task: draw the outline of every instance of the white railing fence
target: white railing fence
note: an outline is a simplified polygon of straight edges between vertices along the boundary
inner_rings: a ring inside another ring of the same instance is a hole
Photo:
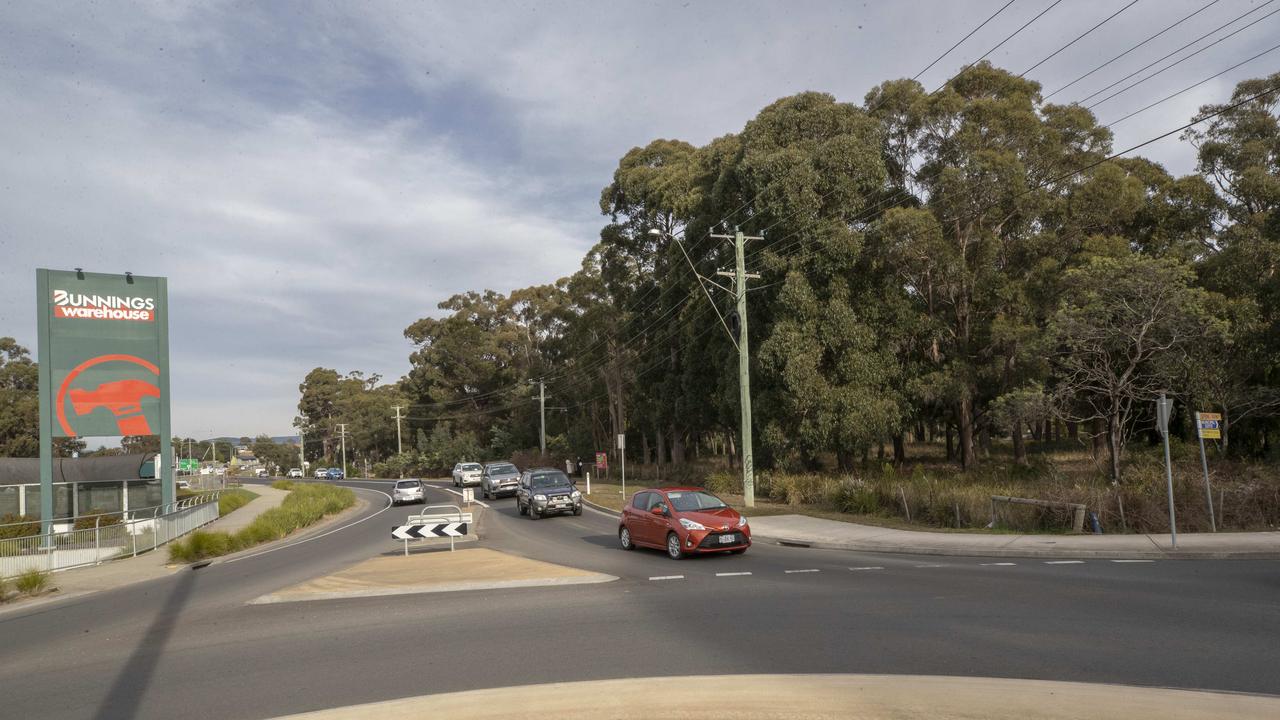
[[[40,534],[38,521],[0,525],[0,536],[22,532],[35,526],[35,533],[0,539],[0,577],[12,577],[30,569],[53,571],[97,564],[109,559],[149,551],[217,519],[219,490],[165,505],[119,513],[110,513],[77,518],[77,524],[83,527],[53,534]],[[86,527],[91,519],[94,526]]]

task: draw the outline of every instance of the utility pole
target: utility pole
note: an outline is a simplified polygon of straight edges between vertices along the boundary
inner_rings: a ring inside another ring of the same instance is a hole
[[[546,452],[545,417],[545,384],[543,380],[538,380],[539,389],[540,411],[540,451],[543,456]]]
[[[302,471],[304,477],[306,477],[305,452],[305,434],[301,426],[299,429],[299,462],[300,460],[299,470]]]
[[[741,423],[742,465],[745,507],[755,507],[752,441],[752,428],[747,310],[747,278],[758,279],[758,274],[746,272],[744,248],[746,240],[763,240],[757,236],[746,236],[736,226],[734,236],[712,234],[712,238],[732,240],[735,246],[735,269],[733,273],[721,271],[716,275],[732,276],[734,282],[733,293],[736,298],[736,312],[738,319],[738,339]]]
[[[337,424],[339,434],[341,441],[341,448],[343,467],[343,478],[345,479],[347,475],[347,460],[345,446],[345,439],[347,435],[346,426],[345,422]]]
[[[404,451],[402,449],[401,430],[401,421],[402,417],[400,412],[405,406],[392,406],[396,413],[395,417],[397,428],[397,453],[400,454]]]

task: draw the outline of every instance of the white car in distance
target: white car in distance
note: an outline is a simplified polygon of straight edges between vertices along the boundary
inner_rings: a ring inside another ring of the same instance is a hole
[[[463,462],[455,465],[452,475],[454,486],[459,487],[470,485],[478,485],[482,482],[483,468],[482,464],[471,462]]]

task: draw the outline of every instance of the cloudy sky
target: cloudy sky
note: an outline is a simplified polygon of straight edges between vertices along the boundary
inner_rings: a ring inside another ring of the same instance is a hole
[[[34,0],[0,5],[0,331],[35,349],[34,268],[43,267],[169,276],[175,434],[289,434],[301,377],[314,366],[374,372],[393,379],[405,373],[410,348],[401,331],[454,292],[484,287],[502,290],[555,280],[574,271],[602,225],[597,198],[622,153],[659,137],[701,142],[740,129],[764,104],[801,90],[821,90],[855,103],[878,81],[914,75],[1005,2],[914,1],[874,2],[489,2],[51,3]],[[1142,0],[1029,74],[1051,91],[1205,4],[1207,0]],[[1265,50],[1280,37],[1280,16],[1268,18],[1095,109],[1104,124]],[[1130,2],[1069,0],[1054,8],[990,56],[995,63],[1019,73]],[[1053,99],[1077,101],[1249,10],[1272,4],[1261,0],[1223,0]],[[1271,53],[1116,126],[1116,148],[1127,147],[1186,122],[1200,104],[1226,99],[1236,81],[1276,71],[1280,53]],[[1018,0],[920,79],[930,90],[1050,5],[1052,0]],[[1173,138],[1143,150],[1178,174],[1192,169],[1192,150]],[[1265,7],[1183,52],[1187,54],[1274,10]]]

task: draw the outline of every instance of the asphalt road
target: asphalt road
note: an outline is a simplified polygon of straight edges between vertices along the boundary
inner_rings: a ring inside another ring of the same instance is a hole
[[[387,509],[382,484],[350,481],[371,507],[341,527],[252,556],[125,588],[0,616],[0,707],[7,718],[253,718],[437,692],[561,681],[691,674],[850,672],[958,675],[1071,680],[1280,694],[1280,563],[1271,561],[1049,562],[1033,560],[918,557],[756,545],[745,555],[670,560],[658,551],[625,552],[617,548],[614,518],[596,512],[533,521],[516,515],[513,500],[495,501],[484,519],[482,546],[614,575],[621,580],[605,584],[255,605],[246,601],[382,553],[400,552],[389,530],[414,508]],[[457,501],[442,489],[434,489],[430,502]]]

